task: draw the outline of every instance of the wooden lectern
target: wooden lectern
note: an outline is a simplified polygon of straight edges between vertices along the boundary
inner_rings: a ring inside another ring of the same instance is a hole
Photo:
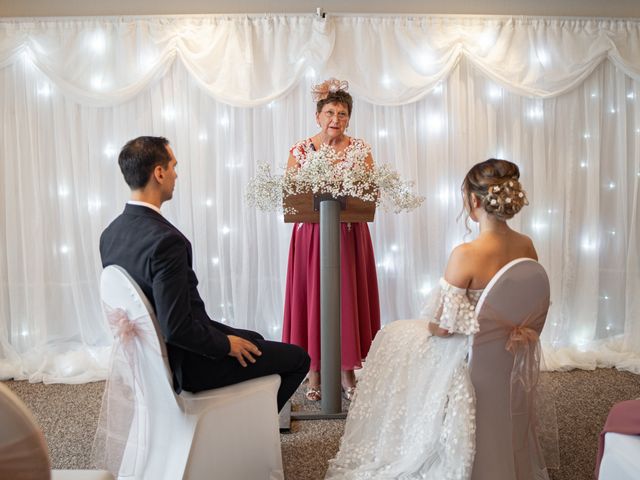
[[[336,200],[330,194],[323,194],[303,193],[301,194],[293,194],[284,198],[283,206],[287,209],[295,209],[296,213],[284,213],[284,223],[320,223],[320,211],[319,204],[324,200]],[[353,197],[339,197],[337,200],[340,205],[340,215],[339,219],[340,223],[349,223],[372,222],[374,221],[376,206],[374,201],[366,201]]]
[[[284,215],[285,223],[320,223],[320,287],[321,331],[321,384],[322,388],[321,413],[297,412],[290,417],[294,419],[322,419],[343,418],[347,415],[342,410],[341,387],[341,310],[340,282],[341,276],[340,251],[340,223],[372,222],[375,215],[375,201],[365,201],[352,197],[343,197],[335,198],[330,195],[307,193],[287,196],[284,200],[284,209],[295,209],[296,213]]]

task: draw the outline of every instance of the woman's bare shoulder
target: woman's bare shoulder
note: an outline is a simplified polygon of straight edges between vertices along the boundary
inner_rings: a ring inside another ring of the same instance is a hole
[[[515,236],[522,240],[524,243],[533,244],[533,242],[531,238],[525,234],[514,230],[512,232],[514,236]]]
[[[520,256],[525,257],[529,257],[537,260],[537,254],[534,245],[533,240],[528,236],[520,232],[512,231],[512,238],[510,242],[512,246],[521,251]]]
[[[474,257],[477,255],[472,242],[460,244],[453,249],[449,257],[445,271],[445,280],[452,285],[461,288],[467,288],[471,281],[474,268]]]
[[[518,233],[522,239],[523,245],[527,251],[527,253],[525,256],[529,257],[537,261],[538,259],[537,251],[536,250],[532,239],[528,236],[524,234],[518,232]]]

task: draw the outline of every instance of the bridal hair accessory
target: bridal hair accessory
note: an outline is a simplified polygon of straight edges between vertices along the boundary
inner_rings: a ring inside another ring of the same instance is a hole
[[[311,91],[312,97],[314,102],[318,102],[328,97],[331,93],[335,93],[339,91],[347,91],[349,87],[347,80],[339,80],[335,78],[331,78],[319,84],[314,86]]]
[[[526,194],[517,178],[510,178],[497,184],[491,185],[487,188],[487,193],[483,200],[484,207],[488,213],[493,214],[502,219],[508,219],[512,217],[521,210],[521,208],[529,204]]]

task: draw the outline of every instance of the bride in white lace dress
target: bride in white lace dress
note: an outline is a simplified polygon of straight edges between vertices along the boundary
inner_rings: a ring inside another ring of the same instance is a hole
[[[377,334],[366,361],[355,398],[351,404],[339,452],[329,463],[326,479],[400,479],[463,480],[470,479],[475,451],[475,400],[467,366],[467,355],[474,335],[478,330],[475,307],[485,286],[500,268],[516,258],[527,257],[537,260],[537,254],[530,238],[511,229],[506,222],[528,203],[519,181],[519,168],[514,164],[504,160],[491,159],[474,166],[465,177],[462,186],[464,207],[470,219],[479,223],[480,233],[474,241],[460,245],[451,254],[444,276],[431,294],[421,320],[399,320],[388,325]]]

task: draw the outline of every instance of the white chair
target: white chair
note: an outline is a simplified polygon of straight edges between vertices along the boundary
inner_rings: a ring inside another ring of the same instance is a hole
[[[23,402],[4,384],[0,382],[0,479],[15,480],[36,480],[52,478],[56,480],[113,480],[113,476],[108,471],[86,470],[57,470],[51,471],[47,447],[44,437],[32,414]]]
[[[640,474],[640,435],[631,435],[609,432],[605,434],[605,442],[604,451],[599,471],[599,480],[637,480]]]
[[[192,394],[186,392],[176,395],[173,389],[165,344],[159,331],[153,310],[139,287],[121,267],[108,265],[101,275],[101,297],[105,309],[120,309],[135,330],[133,342],[119,334],[118,326],[110,322],[115,338],[114,348],[127,352],[127,364],[134,376],[133,399],[135,403],[131,425],[119,470],[119,478],[158,480],[194,479],[247,480],[276,480],[284,478],[282,464],[276,396],[281,381],[278,375],[266,376],[226,387]]]
[[[613,406],[609,413],[608,417],[600,437],[597,465],[598,480],[635,480],[639,478],[640,466],[640,399],[620,402]]]
[[[470,372],[476,395],[476,452],[471,480],[548,480],[548,475],[532,423],[533,392],[528,392],[519,381],[512,382],[512,371],[514,367],[514,354],[506,348],[509,338],[522,341],[514,347],[519,353],[515,363],[519,362],[525,357],[519,356],[528,350],[539,346],[538,337],[544,324],[549,306],[550,291],[548,278],[544,269],[539,263],[530,259],[517,259],[504,266],[493,278],[485,289],[476,307],[480,330],[475,336],[470,362]],[[534,382],[539,370],[538,358],[534,353],[530,373],[534,373]],[[512,332],[519,337],[512,337]]]

